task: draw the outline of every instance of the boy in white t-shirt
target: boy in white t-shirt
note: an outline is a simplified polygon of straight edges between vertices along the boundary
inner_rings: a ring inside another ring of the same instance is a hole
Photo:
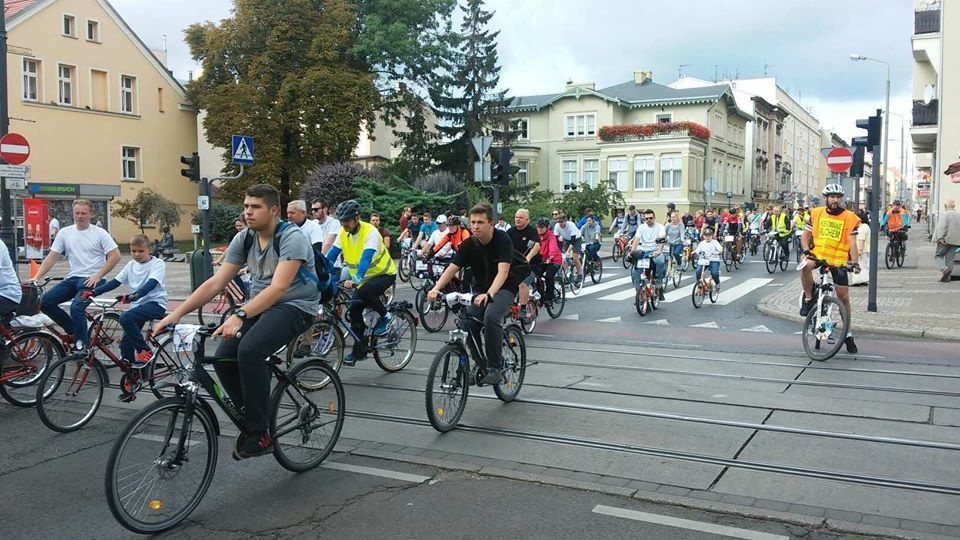
[[[110,291],[125,283],[133,292],[117,297],[121,302],[130,304],[130,308],[120,316],[120,323],[124,330],[124,334],[120,344],[121,356],[132,364],[133,368],[142,368],[152,360],[152,352],[142,336],[142,326],[148,321],[161,319],[166,315],[167,295],[164,284],[165,278],[165,263],[160,259],[152,256],[149,239],[143,235],[135,235],[130,242],[130,252],[133,257],[115,278],[93,290],[87,290],[80,294],[83,301]]]
[[[714,232],[712,228],[705,228],[703,231],[703,239],[698,245],[694,253],[697,257],[698,262],[696,274],[698,282],[701,278],[702,272],[705,267],[700,265],[698,261],[705,260],[710,262],[709,268],[716,288],[719,288],[720,281],[719,276],[720,263],[723,249],[722,245],[714,238]]]

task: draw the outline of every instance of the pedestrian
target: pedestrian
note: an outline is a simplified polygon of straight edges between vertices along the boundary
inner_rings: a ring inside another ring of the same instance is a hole
[[[861,268],[861,272],[850,275],[850,284],[851,286],[868,284],[869,278],[870,244],[871,233],[869,225],[869,213],[864,210],[856,212],[861,221],[861,224],[858,229],[857,240],[857,250],[859,254],[859,262]]]
[[[404,207],[401,215],[399,219],[399,228],[401,231],[407,228],[412,212],[411,207]]]
[[[955,208],[955,200],[949,198],[944,205],[944,211],[940,216],[935,229],[932,240],[936,243],[936,250],[935,255],[942,273],[940,282],[950,282],[957,249],[960,245],[960,217]]]
[[[55,213],[50,221],[49,226],[49,230],[50,244],[52,244],[55,238],[61,227],[60,222]]]

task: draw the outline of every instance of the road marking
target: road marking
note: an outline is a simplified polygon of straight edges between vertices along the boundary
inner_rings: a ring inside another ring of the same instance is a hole
[[[594,513],[671,527],[698,531],[730,537],[752,540],[788,540],[789,536],[785,536],[716,524],[636,511],[603,505],[598,505],[593,508]]]
[[[569,315],[563,316],[558,319],[562,320],[572,320],[576,321],[580,319],[578,314],[573,314]]]
[[[614,323],[618,323],[622,321],[620,316],[615,316],[617,317],[613,317],[605,319],[597,320],[596,322]]]
[[[660,347],[666,346],[663,342],[639,341],[629,340],[625,342],[629,344],[644,345],[650,345]],[[674,343],[670,343],[669,346],[671,348],[684,348],[699,349],[704,347],[702,345],[690,344]]]
[[[772,333],[774,332],[762,324],[753,327],[741,329],[740,331],[747,332],[768,333]]]
[[[324,468],[387,478],[416,483],[422,483],[431,479],[431,477],[424,476],[383,469],[362,466],[336,462],[323,462],[320,466]]]
[[[654,321],[644,322],[643,324],[653,325],[664,326],[670,326],[670,322],[665,319],[661,319]]]
[[[720,329],[720,326],[715,322],[706,322],[708,323],[704,323],[693,325],[689,327],[697,328]]]
[[[771,278],[752,278],[730,289],[721,289],[720,297],[717,302],[718,305],[726,305],[731,303],[774,280]]]
[[[614,301],[620,301],[634,298],[636,294],[631,282],[631,288],[599,298],[599,300]],[[692,274],[685,274],[681,279],[681,283],[688,278],[692,277]],[[688,290],[686,294],[690,294]]]
[[[613,288],[619,287],[623,285],[632,283],[632,278],[629,276],[594,285],[585,286],[579,295],[572,298],[581,297],[582,297]]]
[[[162,436],[147,434],[139,433],[132,435],[132,438],[163,443],[167,441],[167,438]],[[188,446],[193,446],[201,444],[201,441],[191,439],[187,441]]]

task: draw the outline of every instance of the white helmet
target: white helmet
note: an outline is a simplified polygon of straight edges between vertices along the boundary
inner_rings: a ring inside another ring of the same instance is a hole
[[[822,194],[825,196],[834,195],[839,195],[844,196],[844,190],[842,185],[836,183],[832,183],[826,185],[823,190]]]
[[[436,222],[439,224],[445,224],[447,223],[447,219],[446,215],[442,214],[441,214],[436,218]]]

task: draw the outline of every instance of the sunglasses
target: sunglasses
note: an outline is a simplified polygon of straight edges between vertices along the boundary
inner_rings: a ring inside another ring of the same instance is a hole
[[[310,209],[312,210],[310,211],[317,212],[323,209],[324,208],[318,207],[314,207]]]

